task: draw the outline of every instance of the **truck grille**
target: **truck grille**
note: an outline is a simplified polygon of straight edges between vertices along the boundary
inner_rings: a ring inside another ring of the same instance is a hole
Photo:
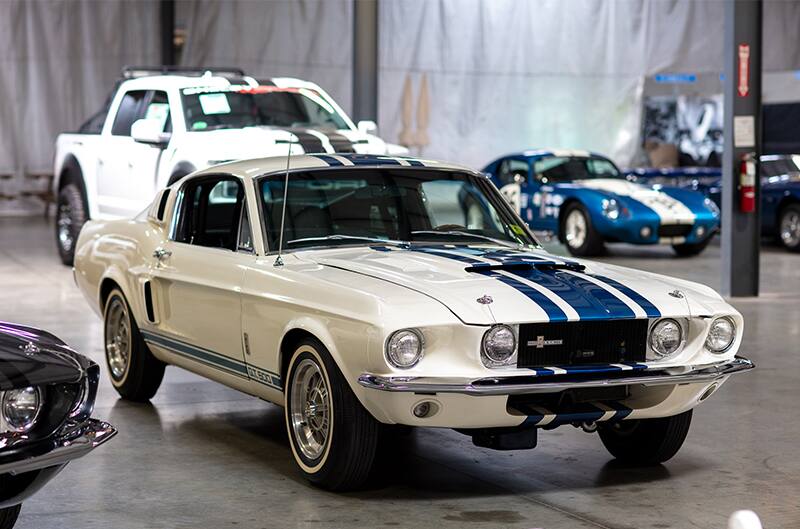
[[[672,237],[683,237],[688,236],[692,229],[692,225],[680,225],[674,224],[672,225],[668,224],[666,225],[660,225],[658,229],[658,236],[667,238]]]
[[[531,367],[600,364],[627,362],[643,362],[646,357],[646,346],[648,327],[648,319],[629,319],[627,320],[603,320],[522,324],[519,330],[519,342],[518,367]]]

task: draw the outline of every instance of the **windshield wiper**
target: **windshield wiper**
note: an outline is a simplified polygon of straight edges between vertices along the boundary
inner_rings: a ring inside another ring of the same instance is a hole
[[[438,235],[451,236],[464,237],[487,241],[505,246],[507,247],[518,248],[523,245],[520,243],[514,243],[482,235],[459,231],[447,231],[427,230],[411,231],[411,235]]]
[[[365,241],[404,247],[409,247],[409,243],[404,241],[374,237],[338,234],[337,234],[318,237],[311,237],[291,240],[286,243],[288,245],[307,242],[340,241],[356,240],[357,241]]]

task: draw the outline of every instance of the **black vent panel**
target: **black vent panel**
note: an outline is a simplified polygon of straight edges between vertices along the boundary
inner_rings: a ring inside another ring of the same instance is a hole
[[[660,225],[658,229],[658,236],[667,238],[670,237],[683,237],[688,236],[692,229],[692,225],[683,225],[667,224],[665,225]]]
[[[607,320],[539,323],[520,325],[518,367],[532,367],[642,362],[646,360],[646,345],[648,326],[648,319],[630,319],[628,320]]]

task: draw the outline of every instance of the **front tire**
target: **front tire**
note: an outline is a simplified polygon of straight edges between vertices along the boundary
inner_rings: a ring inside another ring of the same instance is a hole
[[[12,529],[16,522],[21,509],[21,504],[16,506],[0,509],[0,529]]]
[[[709,244],[712,237],[708,237],[704,240],[697,243],[688,243],[671,245],[677,256],[682,257],[688,257],[695,256],[704,251]]]
[[[800,204],[790,204],[782,209],[778,223],[779,231],[778,233],[780,242],[788,251],[795,252],[800,252]]]
[[[676,455],[684,442],[688,433],[691,422],[692,409],[675,416],[661,418],[633,420],[601,425],[598,430],[599,435],[606,449],[618,460],[635,465],[656,465],[664,462]]]
[[[589,214],[585,207],[581,204],[577,203],[572,203],[567,208],[560,222],[560,237],[566,246],[571,255],[578,256],[595,256],[604,253],[604,240],[594,227]]]
[[[112,385],[123,399],[140,402],[147,401],[155,395],[162,381],[165,369],[165,364],[153,356],[143,339],[126,299],[120,290],[115,288],[110,294],[106,302],[104,313],[104,338],[106,361]]]
[[[357,489],[365,483],[374,464],[380,429],[380,425],[359,402],[323,344],[314,338],[306,338],[297,345],[294,351],[286,374],[285,415],[291,448],[295,461],[309,482],[326,489],[337,491]]]
[[[58,251],[63,264],[72,266],[74,260],[75,246],[82,226],[88,219],[88,213],[82,191],[76,183],[69,183],[60,190],[57,198],[55,232]]]

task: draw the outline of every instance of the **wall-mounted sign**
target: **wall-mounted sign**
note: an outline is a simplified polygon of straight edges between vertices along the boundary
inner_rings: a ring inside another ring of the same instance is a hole
[[[750,88],[749,78],[750,74],[750,44],[739,44],[738,49],[738,81],[737,88],[739,97],[745,97],[749,94]]]

